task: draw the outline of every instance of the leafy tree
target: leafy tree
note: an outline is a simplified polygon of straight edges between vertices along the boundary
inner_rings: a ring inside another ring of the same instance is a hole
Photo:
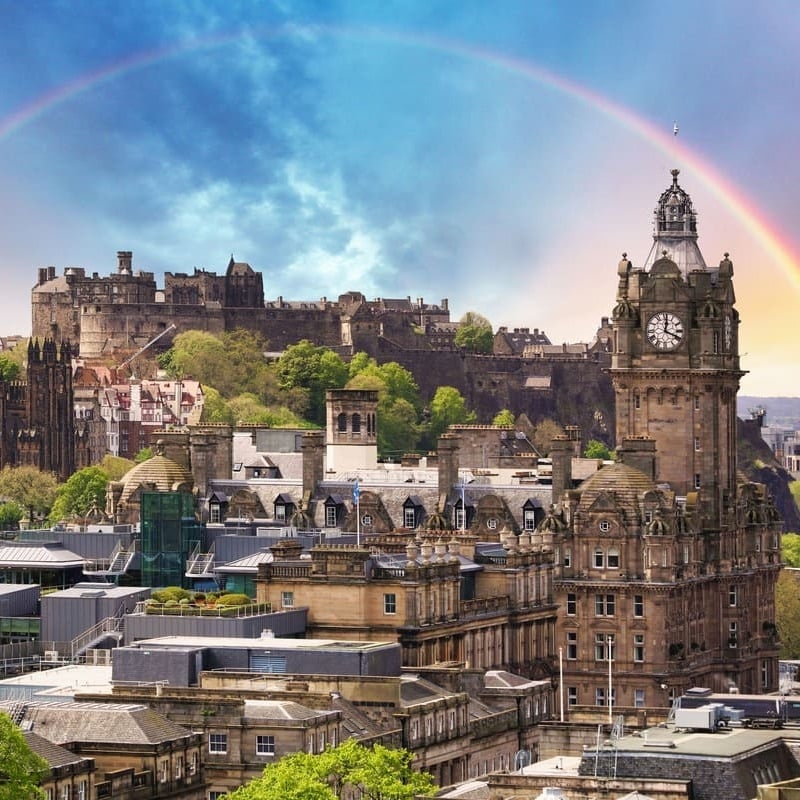
[[[52,523],[75,517],[80,519],[85,518],[93,507],[104,508],[106,500],[106,489],[108,482],[108,475],[100,466],[91,466],[77,471],[63,484],[58,488],[56,498],[51,510],[49,518]]]
[[[353,355],[348,365],[348,371],[350,379],[372,367],[377,367],[377,361],[361,350]]]
[[[417,411],[411,403],[403,398],[379,400],[377,412],[377,424],[378,452],[385,457],[392,457],[413,451],[417,446],[420,434],[419,427],[417,423]]]
[[[261,395],[269,390],[274,394],[277,388],[275,379],[263,356],[266,345],[262,337],[256,333],[242,328],[216,335],[204,331],[190,330],[177,335],[170,350],[159,357],[159,363],[174,379],[189,376],[201,382],[204,387],[211,386],[218,390],[222,397],[230,398],[246,392],[250,392]]]
[[[154,452],[152,448],[148,446],[141,448],[134,457],[134,463],[139,464],[150,459],[154,456]]]
[[[47,762],[31,750],[22,732],[5,712],[0,712],[0,800],[37,800],[45,797],[44,791],[37,785],[48,770]]]
[[[549,454],[551,447],[552,440],[558,436],[564,435],[564,431],[562,427],[552,419],[547,418],[538,423],[535,427],[533,437],[533,443],[539,453],[545,456]]]
[[[492,425],[506,427],[515,425],[515,418],[512,412],[507,409],[503,409],[493,418]]]
[[[607,446],[601,441],[594,439],[590,439],[587,443],[583,454],[585,458],[607,460],[611,458],[611,454]]]
[[[441,386],[436,391],[430,405],[430,430],[429,435],[434,445],[438,438],[451,425],[475,422],[475,414],[467,409],[465,400],[461,394],[456,388],[449,386]]]
[[[0,380],[7,381],[14,381],[18,379],[20,375],[21,369],[20,365],[7,354],[0,355]]]
[[[800,568],[800,534],[794,533],[785,533],[781,539],[781,551],[782,559],[787,566],[796,568]]]
[[[218,390],[211,386],[203,386],[204,400],[201,421],[205,423],[214,423],[235,424],[235,413],[230,409],[227,402],[222,396]]]
[[[118,481],[139,462],[106,453],[99,465],[106,472],[109,481]],[[150,448],[145,448],[137,454],[137,459],[146,450]],[[149,454],[152,455],[152,450]]]
[[[455,344],[463,349],[479,353],[491,353],[493,349],[493,342],[494,338],[492,326],[488,319],[477,312],[469,311],[461,317],[455,337]]]
[[[6,466],[0,472],[0,498],[12,500],[25,509],[32,523],[35,515],[47,515],[52,507],[56,497],[58,482],[53,474],[41,471],[35,467],[29,466],[10,467]]]
[[[798,581],[798,574],[792,570],[783,570],[779,575],[776,587],[775,601],[776,619],[776,624],[781,646],[780,659],[800,659],[800,585]]]
[[[17,503],[13,501],[8,501],[0,504],[0,530],[16,530],[20,521],[25,515],[25,510]]]
[[[277,363],[277,375],[280,388],[286,390],[300,389],[306,394],[308,401],[308,420],[322,426],[325,422],[325,393],[327,389],[343,388],[348,378],[348,368],[339,356],[328,348],[315,346],[309,340],[301,340],[298,344],[288,347]]]
[[[335,748],[329,748],[323,753],[315,755],[300,752],[291,754],[265,768],[263,775],[230,794],[228,800],[334,800],[355,795],[368,800],[413,800],[418,797],[432,797],[436,787],[430,774],[414,772],[411,767],[412,755],[404,749],[391,749],[378,745],[368,748],[350,739]]]
[[[228,401],[227,405],[232,414],[236,424],[259,424],[274,427],[284,427],[307,428],[310,424],[296,415],[293,411],[284,406],[266,406],[253,393],[245,393]]]

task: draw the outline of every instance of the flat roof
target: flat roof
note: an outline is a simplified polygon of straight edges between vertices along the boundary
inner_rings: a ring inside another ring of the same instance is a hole
[[[44,595],[48,598],[108,597],[113,598],[122,598],[141,593],[150,591],[150,587],[138,586],[121,586],[109,583],[80,582],[67,589],[61,590]]]
[[[299,639],[272,637],[251,638],[239,637],[166,636],[149,639],[139,640],[128,647],[147,648],[154,647],[190,649],[197,648],[258,649],[326,651],[365,651],[401,647],[397,642],[378,642],[325,639]]]
[[[754,749],[760,748],[774,741],[787,740],[800,741],[800,728],[766,729],[756,729],[734,726],[723,728],[714,733],[698,731],[688,732],[669,726],[649,728],[639,733],[628,735],[618,740],[617,746],[618,752],[629,754],[642,753],[651,756],[659,753],[671,758],[682,756],[721,758],[734,758]],[[606,745],[602,752],[607,753],[612,749]],[[593,749],[584,751],[586,755],[592,755]]]
[[[78,665],[66,665],[49,669],[42,669],[0,680],[0,699],[6,699],[24,694],[38,698],[72,698],[75,694],[85,692],[111,694],[112,690],[111,678],[112,674],[112,666]]]

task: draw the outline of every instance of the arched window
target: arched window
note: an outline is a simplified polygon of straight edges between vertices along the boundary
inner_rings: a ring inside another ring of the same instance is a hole
[[[337,428],[339,432],[345,432],[347,429],[347,415],[343,412],[338,415],[337,420]]]
[[[352,433],[360,433],[361,429],[361,415],[355,412],[352,416]]]

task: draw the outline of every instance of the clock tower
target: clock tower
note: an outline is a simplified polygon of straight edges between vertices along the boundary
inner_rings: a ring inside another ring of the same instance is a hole
[[[706,528],[718,529],[734,522],[736,479],[736,396],[741,376],[738,351],[738,318],[732,281],[733,267],[727,252],[718,267],[708,268],[697,244],[696,214],[690,197],[678,183],[679,170],[672,170],[672,185],[661,194],[655,211],[653,245],[643,268],[635,268],[625,253],[619,264],[617,302],[613,314],[614,345],[610,372],[615,389],[617,440],[646,437],[657,443],[653,479],[658,484],[667,484],[678,498],[692,497],[702,502]]]

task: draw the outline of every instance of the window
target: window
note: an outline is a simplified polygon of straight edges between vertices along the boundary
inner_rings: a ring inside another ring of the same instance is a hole
[[[77,792],[76,796],[77,800],[88,800],[88,782],[85,780],[81,780],[78,784],[77,788]]]
[[[347,428],[347,417],[345,413],[339,413],[337,417],[337,428],[338,432],[346,432]]]
[[[697,490],[701,488],[701,477],[700,473],[695,473],[694,478],[694,488]]]
[[[694,401],[694,409],[696,410],[700,410],[700,396],[695,396]]]
[[[213,523],[219,523],[221,520],[221,509],[218,504],[210,505],[210,517],[209,521]]]
[[[615,595],[611,594],[597,594],[595,597],[595,616],[615,616]]]
[[[257,735],[256,740],[256,754],[259,756],[275,756],[275,742],[274,735]]]
[[[329,505],[325,507],[325,523],[326,527],[335,527],[337,524],[337,509],[336,505]]]
[[[352,432],[355,434],[360,433],[361,429],[361,419],[360,414],[356,413],[352,417]]]
[[[609,521],[605,520],[601,520],[599,524],[599,528],[601,532],[608,532],[610,529],[610,525]]]
[[[169,780],[169,759],[161,759],[159,766],[159,781],[162,783],[167,783]]]
[[[634,706],[637,708],[641,708],[645,706],[645,689],[634,689]]]
[[[283,504],[276,504],[274,508],[275,510],[275,520],[280,521],[285,521],[286,517],[286,506]]]
[[[416,517],[415,508],[411,507],[404,508],[404,528],[412,529],[416,527]]]
[[[396,614],[397,610],[396,601],[396,594],[392,593],[388,593],[383,595],[384,608],[384,614]]]
[[[361,516],[361,522],[362,526],[367,527],[371,527],[373,523],[373,518],[371,514],[366,513]]]
[[[737,605],[737,589],[734,585],[729,588],[729,606],[734,607]]]
[[[318,735],[318,745],[320,753],[324,752],[325,748],[326,740],[326,735],[325,731],[321,731]]]
[[[597,568],[603,568],[605,563],[604,553],[603,549],[598,547],[594,551],[594,566]]]
[[[486,523],[489,530],[495,530],[497,529],[498,521],[496,518],[489,518]]]
[[[615,634],[596,633],[595,636],[595,661],[608,661],[610,656],[611,661],[615,660]]]
[[[455,508],[455,517],[454,524],[456,529],[462,530],[466,527],[465,522],[465,516],[463,508]]]
[[[761,684],[762,690],[768,689],[769,679],[769,662],[765,660],[762,660],[761,665]]]
[[[613,569],[619,568],[619,550],[615,547],[611,547],[608,552],[607,560],[607,564],[608,568]]]
[[[175,762],[175,779],[180,780],[183,776],[183,756],[177,755]]]
[[[208,745],[209,753],[223,754],[227,753],[227,734],[219,734],[211,733],[209,737]]]
[[[574,686],[569,686],[571,687],[567,687],[567,700],[568,706],[576,706],[578,703],[578,688]]]
[[[199,764],[199,754],[196,752],[192,754],[192,755],[187,765],[187,775],[195,775],[197,772]]]
[[[596,693],[595,704],[598,706],[606,706],[606,693],[604,687],[596,687]]]
[[[643,663],[645,659],[645,638],[644,634],[634,634],[633,639],[633,660],[637,663]]]
[[[701,449],[701,441],[700,437],[694,437],[694,450],[696,451],[700,451]]]
[[[648,524],[652,523],[653,519],[653,511],[651,510],[646,510],[644,513],[644,520],[646,524]]]
[[[733,648],[737,647],[738,641],[738,626],[736,621],[729,622],[729,638],[728,645]]]
[[[566,635],[567,645],[567,660],[576,660],[578,653],[578,640],[576,631],[568,631]]]
[[[456,725],[456,714],[455,710],[450,710],[449,715],[449,730],[454,732]]]
[[[640,396],[637,394],[635,395],[634,396],[634,409],[639,410],[641,406]]]
[[[571,568],[571,548],[564,548],[563,559],[563,566],[567,568]]]
[[[567,596],[567,614],[571,616],[577,614],[577,595],[573,593],[569,593]]]
[[[633,600],[633,613],[634,617],[644,617],[644,602],[643,595],[634,595]]]
[[[535,531],[535,513],[533,509],[525,509],[524,513],[523,518],[524,525],[523,526],[525,531]]]
[[[282,591],[281,594],[281,604],[282,608],[290,608],[294,607],[294,595],[292,591]]]

